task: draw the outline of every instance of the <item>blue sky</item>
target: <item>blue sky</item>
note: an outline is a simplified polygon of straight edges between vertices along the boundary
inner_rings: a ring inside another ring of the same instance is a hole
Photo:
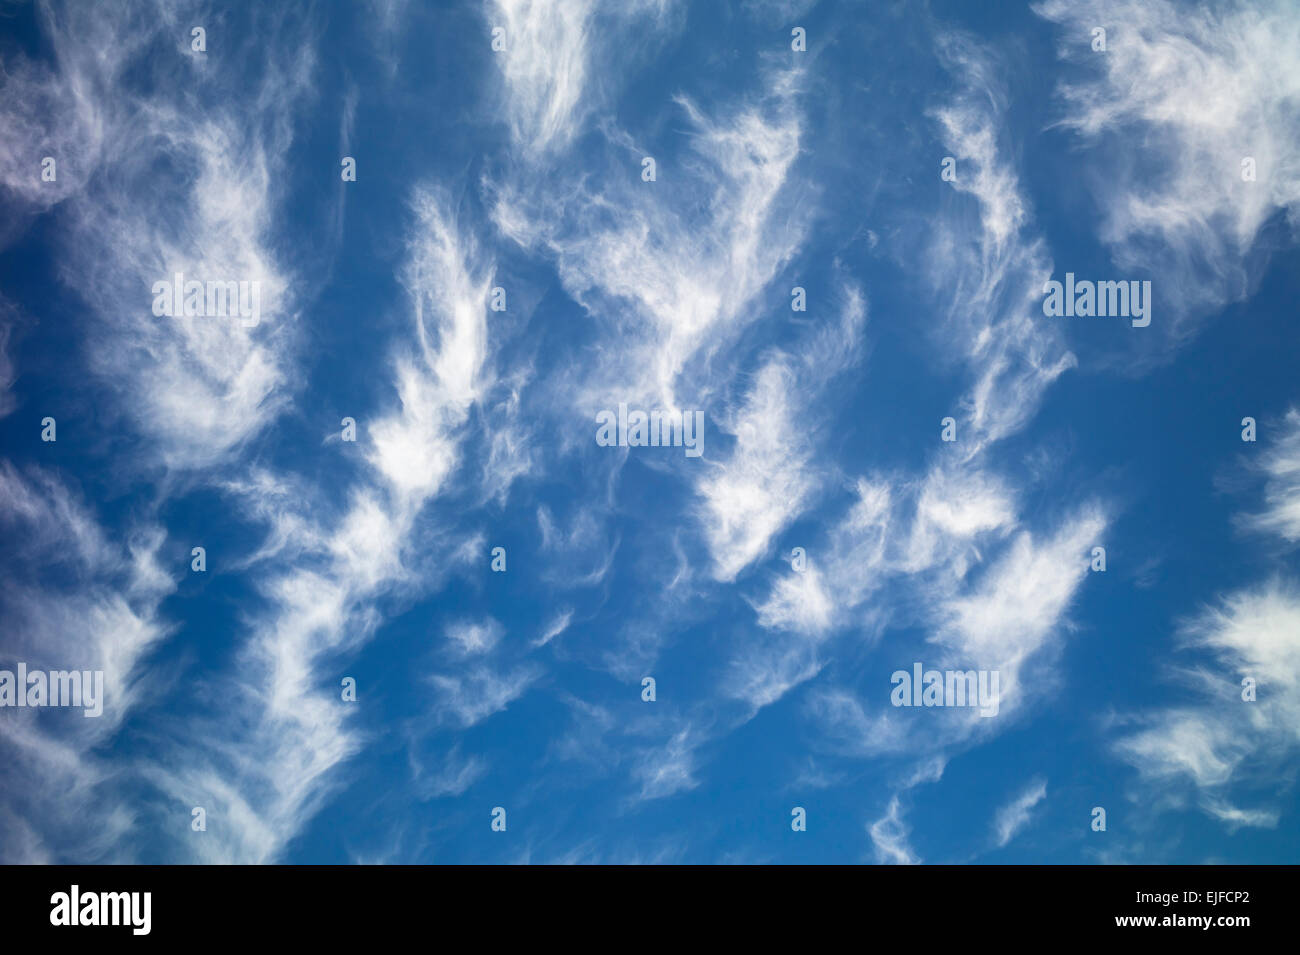
[[[6,862],[468,862],[1295,863],[1300,718],[1300,405],[1294,311],[1300,296],[1300,11],[1291,3],[1078,2],[872,5],[809,0],[199,4],[0,4],[0,669],[103,671],[103,715],[87,720],[75,707],[0,708],[0,857]],[[1044,284],[1067,274],[1092,282],[1151,282],[1149,319],[1044,315]],[[959,705],[895,707],[893,675],[916,665],[999,676],[996,715]],[[620,408],[702,414],[702,450],[598,444],[597,416]],[[155,315],[154,286],[175,276],[258,288],[256,323],[223,314]]]

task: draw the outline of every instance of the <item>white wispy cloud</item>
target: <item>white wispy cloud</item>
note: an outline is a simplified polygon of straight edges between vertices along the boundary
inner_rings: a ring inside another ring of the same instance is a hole
[[[421,799],[431,799],[449,796],[461,796],[487,772],[487,760],[477,756],[461,756],[458,748],[454,746],[436,769],[430,770],[412,754],[409,759],[413,778]]]
[[[1120,733],[1114,743],[1117,754],[1137,770],[1142,782],[1168,805],[1180,805],[1191,792],[1198,807],[1232,829],[1242,826],[1275,827],[1281,808],[1268,805],[1243,808],[1235,802],[1255,796],[1235,796],[1241,783],[1262,771],[1276,780],[1300,748],[1300,587],[1292,577],[1276,574],[1263,581],[1218,596],[1178,627],[1178,648],[1198,662],[1173,670],[1170,677],[1194,696],[1189,702],[1133,714],[1139,728]],[[1259,466],[1267,479],[1264,491],[1267,509],[1244,522],[1258,531],[1274,533],[1290,546],[1295,543],[1294,515],[1300,507],[1300,485],[1295,481],[1300,443],[1300,415],[1293,410],[1286,415],[1280,435]],[[1254,700],[1247,700],[1247,680],[1254,684]]]
[[[674,101],[688,123],[690,151],[673,162],[661,155],[657,183],[639,181],[640,161],[650,151],[633,148],[623,132],[606,127],[607,148],[595,154],[593,172],[560,188],[550,177],[524,173],[509,179],[484,181],[489,205],[498,230],[524,247],[552,255],[567,292],[600,321],[601,341],[591,354],[597,360],[579,382],[559,382],[566,403],[588,417],[621,401],[669,409],[687,407],[687,395],[677,395],[688,363],[704,369],[711,357],[757,316],[749,305],[803,241],[810,212],[799,203],[809,188],[787,182],[799,151],[801,128],[796,106],[798,73],[770,73],[761,95],[709,112],[684,95]],[[692,376],[691,401],[711,391],[712,375]]]
[[[537,518],[542,550],[557,558],[555,564],[543,572],[544,579],[568,587],[584,587],[599,584],[610,570],[619,546],[619,539],[612,529],[609,508],[597,503],[578,506],[567,522],[561,522],[544,503],[538,508]]]
[[[465,656],[482,654],[491,651],[497,644],[504,633],[504,629],[499,622],[491,618],[480,621],[460,620],[448,624],[444,631],[445,637],[458,654]]]
[[[811,455],[804,423],[797,415],[788,397],[796,392],[795,380],[783,362],[772,362],[759,371],[754,387],[738,417],[728,428],[736,434],[736,448],[730,459],[699,485],[707,516],[705,530],[716,564],[715,576],[727,582],[765,551],[771,538],[801,510],[813,488],[813,482],[805,472]]]
[[[160,787],[182,799],[205,793],[220,817],[245,819],[247,825],[201,844],[209,861],[269,861],[312,815],[338,782],[328,772],[362,745],[335,698],[320,689],[326,661],[361,647],[384,620],[376,603],[387,594],[435,591],[449,572],[476,556],[462,546],[448,565],[411,567],[417,548],[431,543],[419,513],[442,491],[459,460],[458,447],[470,410],[490,380],[485,312],[493,267],[479,258],[471,237],[459,228],[452,206],[438,190],[421,187],[413,191],[407,265],[403,275],[411,306],[411,341],[395,343],[392,370],[397,405],[368,428],[366,477],[350,490],[342,515],[311,523],[299,542],[313,542],[290,567],[267,577],[261,587],[268,609],[254,616],[234,674],[224,679],[221,691],[235,696],[248,716],[236,730],[210,728],[211,736],[222,741],[209,752],[187,753],[155,774]],[[468,726],[508,705],[535,678],[531,670],[499,674],[481,666],[463,674],[437,675],[439,712]],[[265,501],[249,500],[250,514],[267,514]],[[284,533],[272,522],[273,537]]]
[[[1008,155],[1006,112],[1007,96],[998,65],[989,52],[961,34],[942,34],[938,41],[940,56],[960,86],[949,102],[933,111],[946,147],[957,162],[957,178],[949,185],[975,199],[979,212],[979,229],[968,229],[965,217],[950,209],[935,224],[931,253],[931,284],[949,303],[943,334],[970,368],[975,381],[963,401],[958,442],[969,460],[989,445],[1019,430],[1032,418],[1047,387],[1077,361],[1064,345],[1057,327],[1042,322],[1041,290],[1053,267],[1043,241],[1031,232],[1030,207]]]
[[[176,578],[160,569],[158,552],[166,540],[161,526],[146,521],[110,539],[93,512],[69,486],[49,472],[36,470],[25,476],[8,462],[0,462],[0,522],[12,542],[5,557],[12,563],[2,592],[9,624],[5,649],[24,656],[30,666],[56,669],[104,670],[106,692],[103,716],[78,729],[96,734],[109,733],[122,721],[136,698],[137,665],[145,653],[172,630],[160,614],[160,602],[176,588]],[[44,580],[40,570],[69,572],[72,584],[66,590]]]
[[[687,725],[673,734],[662,744],[641,751],[633,768],[633,776],[641,783],[640,799],[659,799],[696,788],[700,784],[695,775],[697,759],[696,750],[702,740],[693,726]]]
[[[478,666],[463,673],[450,675],[436,674],[430,678],[438,693],[435,707],[444,717],[463,727],[473,726],[505,708],[524,693],[539,678],[540,672],[537,667],[525,665],[511,670],[497,672],[486,666]]]
[[[835,374],[852,363],[865,319],[865,305],[860,290],[846,286],[840,320],[816,337],[794,356],[779,351],[767,359],[755,376],[753,387],[732,420],[724,423],[724,429],[735,436],[734,450],[727,458],[717,461],[696,485],[703,502],[704,532],[715,562],[714,575],[718,580],[729,581],[766,551],[773,537],[806,506],[821,480],[812,467],[816,434],[823,415],[819,407],[825,389]]]
[[[83,323],[83,358],[141,436],[148,459],[172,467],[201,467],[221,459],[264,428],[283,408],[292,379],[294,296],[289,271],[274,251],[271,220],[282,194],[281,174],[292,135],[291,112],[309,90],[313,46],[302,42],[293,24],[277,24],[298,36],[285,57],[263,58],[251,79],[258,95],[231,97],[233,86],[249,74],[205,71],[182,44],[173,4],[135,6],[44,8],[42,20],[57,68],[47,69],[24,63],[6,78],[3,102],[20,105],[0,110],[0,141],[23,144],[23,156],[0,157],[0,174],[33,202],[46,203],[57,193],[61,205],[60,278],[84,301],[93,318]],[[238,317],[155,317],[153,284],[172,281],[178,272],[197,282],[258,282],[261,320],[254,328]],[[59,161],[59,179],[47,189],[18,165],[31,162],[26,150],[39,141]],[[163,76],[188,67],[196,70],[191,83],[179,84]]]
[[[622,57],[624,67],[638,42],[662,26],[674,0],[633,0],[603,9],[595,0],[491,0],[484,11],[490,30],[503,30],[504,49],[493,52],[505,86],[505,105],[513,138],[530,158],[562,149],[572,142],[593,110],[602,105],[614,71],[614,55]]]
[[[1241,780],[1245,765],[1282,767],[1300,748],[1300,649],[1300,592],[1295,585],[1275,579],[1261,585],[1232,592],[1188,622],[1179,633],[1185,651],[1199,652],[1206,662],[1177,675],[1199,698],[1196,702],[1137,715],[1141,728],[1116,740],[1117,753],[1136,768],[1144,780],[1162,790],[1191,785],[1202,808],[1234,828],[1241,825],[1275,826],[1280,808],[1267,806],[1244,809],[1233,805],[1232,786]],[[1243,680],[1256,681],[1256,700],[1247,702]]]
[[[1259,467],[1266,479],[1264,494],[1266,507],[1263,511],[1249,516],[1242,522],[1251,528],[1278,536],[1290,544],[1300,543],[1300,412],[1292,407],[1279,424],[1278,433],[1261,459]]]
[[[876,859],[879,863],[912,865],[921,863],[920,857],[915,854],[908,842],[910,827],[904,822],[899,795],[891,798],[885,815],[868,826],[868,833],[875,849]]]
[[[1063,678],[1055,668],[1070,628],[1069,612],[1088,573],[1087,550],[1106,524],[1098,511],[1086,509],[1064,520],[1054,533],[1043,538],[1021,529],[991,560],[981,561],[957,578],[947,569],[930,568],[907,587],[892,579],[887,603],[872,610],[885,616],[881,628],[891,619],[920,625],[927,633],[924,642],[888,640],[880,645],[888,652],[860,693],[841,686],[822,686],[810,691],[804,707],[825,747],[854,758],[907,755],[929,758],[956,748],[967,748],[1006,728],[1017,712],[1047,694]],[[996,717],[985,718],[974,707],[949,707],[931,712],[923,722],[908,718],[890,703],[890,672],[920,660],[929,668],[998,671],[999,689]],[[772,702],[772,686],[787,690],[795,681],[780,679],[789,666],[772,666],[767,684],[751,676],[749,687],[768,692],[749,697],[756,706]]]
[[[999,716],[1005,716],[1051,683],[1042,667],[1059,651],[1067,631],[1064,627],[1067,612],[1089,572],[1088,552],[1107,524],[1100,510],[1089,507],[1066,519],[1054,533],[1044,539],[1023,530],[1011,541],[1005,554],[968,588],[952,593],[936,608],[939,620],[936,641],[945,651],[943,663],[999,671],[1001,691]],[[1020,674],[1030,663],[1038,665],[1032,688]]]
[[[1018,795],[996,812],[993,825],[997,847],[1004,847],[1029,823],[1033,810],[1046,796],[1046,780],[1040,779],[1032,782]]]
[[[938,355],[967,369],[971,384],[952,412],[958,420],[958,443],[938,450],[920,473],[876,472],[857,477],[848,511],[829,519],[822,538],[807,542],[809,571],[776,575],[765,597],[755,602],[759,623],[771,636],[746,641],[730,689],[758,709],[821,673],[821,662],[869,644],[880,659],[857,688],[839,678],[806,689],[802,710],[812,722],[819,746],[842,757],[915,761],[915,774],[892,799],[885,815],[868,827],[878,862],[918,863],[903,820],[902,791],[939,778],[948,756],[1002,731],[1018,712],[1064,678],[1056,666],[1071,625],[1070,612],[1088,572],[1087,555],[1108,524],[1107,507],[1094,501],[1030,526],[1021,510],[1027,487],[998,466],[1002,441],[1029,424],[1049,386],[1076,362],[1057,330],[1041,324],[1038,292],[1053,267],[1044,242],[1034,230],[1030,205],[1010,159],[1018,151],[1009,137],[1002,63],[967,37],[943,33],[938,40],[940,57],[957,84],[947,103],[930,111],[948,152],[958,160],[955,192],[923,226],[933,268],[923,273],[945,314],[934,340]],[[889,672],[916,659],[934,667],[999,671],[1001,682],[998,717],[986,720],[973,709],[947,708],[924,720],[906,719],[889,702]]]
[[[567,630],[573,618],[574,612],[571,607],[562,609],[553,617],[544,630],[533,642],[533,646],[543,646]]]
[[[564,4],[547,0],[496,0],[490,7],[491,27],[504,30],[505,51],[496,51],[510,95],[508,99],[512,135],[530,150],[543,151],[554,143],[561,146],[571,140],[585,113],[583,97],[588,67],[586,40],[596,5],[588,0]]]
[[[1059,123],[1094,148],[1092,186],[1102,216],[1101,233],[1119,268],[1150,271],[1157,303],[1168,311],[1157,323],[1175,338],[1191,332],[1190,320],[1247,295],[1260,275],[1269,253],[1255,242],[1265,224],[1276,214],[1285,214],[1294,232],[1300,220],[1300,161],[1292,145],[1300,138],[1300,67],[1293,52],[1300,43],[1300,23],[1289,0],[1225,4],[1082,0],[1047,0],[1033,9],[1060,26],[1060,55],[1079,69],[1058,87],[1064,105]],[[1091,51],[1091,29],[1098,26],[1108,29],[1105,53]],[[1249,156],[1256,162],[1256,181],[1243,181],[1241,162]],[[1144,163],[1134,163],[1129,143],[1142,142]]]
[[[113,783],[128,771],[109,763],[101,753],[117,737],[130,712],[149,696],[150,686],[164,680],[146,666],[147,655],[175,630],[161,612],[161,602],[175,590],[176,579],[161,568],[158,556],[166,537],[160,526],[148,519],[109,534],[78,492],[53,473],[39,469],[24,474],[7,461],[0,464],[0,529],[6,541],[0,597],[0,618],[5,621],[4,655],[12,662],[23,661],[30,669],[103,671],[102,715],[97,718],[39,719],[36,711],[3,710],[0,752],[13,777],[24,784],[6,788],[4,809],[0,814],[0,856],[7,864],[58,861],[72,856],[85,862],[130,859],[129,835],[135,810]]]

